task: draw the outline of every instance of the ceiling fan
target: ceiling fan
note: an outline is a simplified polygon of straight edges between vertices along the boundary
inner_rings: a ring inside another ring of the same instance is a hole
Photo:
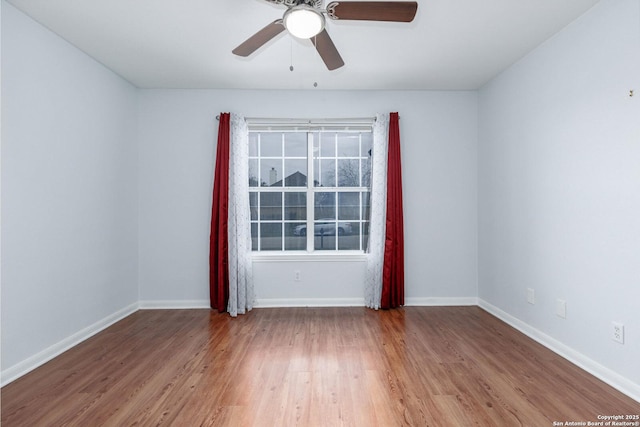
[[[415,1],[333,1],[327,5],[326,9],[322,9],[322,0],[264,0],[271,3],[284,5],[288,8],[281,19],[277,19],[260,30],[237,47],[232,52],[239,56],[247,57],[276,36],[286,29],[289,33],[298,38],[311,40],[322,59],[329,70],[334,70],[343,66],[344,62],[325,28],[325,15],[333,20],[357,20],[399,22],[411,22],[414,18],[419,4]]]

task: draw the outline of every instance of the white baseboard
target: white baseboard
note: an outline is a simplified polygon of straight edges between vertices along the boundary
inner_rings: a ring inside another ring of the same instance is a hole
[[[258,299],[254,306],[257,308],[297,307],[340,307],[361,306],[365,305],[363,298],[300,298],[298,299]],[[437,298],[405,298],[405,306],[474,306],[478,304],[478,300],[474,297],[450,298]]]
[[[478,305],[478,299],[474,297],[414,297],[412,298],[405,298],[405,306],[474,306]]]
[[[478,305],[485,310],[547,348],[623,393],[636,401],[640,402],[640,385],[633,382],[613,371],[601,365],[593,360],[546,334],[487,302],[479,298]]]
[[[36,354],[2,371],[0,382],[2,387],[35,369],[82,342],[126,317],[130,315],[138,310],[138,304],[134,303],[106,317]]]
[[[254,308],[267,308],[290,307],[341,307],[364,306],[364,298],[293,298],[289,299],[257,299]]]
[[[142,309],[207,309],[211,308],[209,300],[143,300],[139,302],[139,308]]]

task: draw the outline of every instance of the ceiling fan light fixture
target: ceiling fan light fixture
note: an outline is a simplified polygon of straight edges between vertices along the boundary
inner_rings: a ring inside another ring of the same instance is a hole
[[[283,18],[284,25],[289,32],[295,37],[302,39],[308,39],[313,37],[322,32],[325,26],[325,19],[321,12],[318,10],[305,4],[302,4],[291,8],[286,11]]]

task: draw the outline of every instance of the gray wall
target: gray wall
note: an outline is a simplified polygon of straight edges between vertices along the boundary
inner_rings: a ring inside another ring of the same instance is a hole
[[[134,87],[9,5],[2,3],[2,222],[2,371],[61,342],[81,330],[137,302],[137,188],[136,101]]]
[[[633,0],[604,0],[577,21],[484,87],[479,94],[479,297],[543,333],[634,382],[640,384],[640,319],[638,307],[640,300],[640,93],[640,2]],[[611,340],[611,321],[625,324],[626,342],[623,346]],[[567,316],[564,320],[554,314],[557,298],[567,302]],[[526,288],[535,289],[536,305],[526,303]],[[631,98],[628,91],[635,88],[637,95]]]
[[[217,130],[216,113],[230,110],[252,117],[372,117],[378,112],[399,111],[402,152],[406,240],[406,297],[419,304],[429,298],[450,301],[461,298],[474,301],[477,294],[477,152],[477,96],[475,92],[406,92],[224,91],[141,90],[139,101],[140,196],[140,296],[143,303],[152,306],[173,305],[180,300],[208,300],[208,244],[211,208],[211,193]],[[280,260],[272,262],[263,260],[254,264],[257,299],[261,305],[310,303],[320,299],[326,304],[363,303],[363,271],[361,262],[284,262]],[[294,269],[301,270],[301,282],[294,282]]]

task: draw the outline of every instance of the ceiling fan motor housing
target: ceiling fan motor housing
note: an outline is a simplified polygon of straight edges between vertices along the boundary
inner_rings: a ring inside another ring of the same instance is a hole
[[[265,0],[272,3],[286,6],[290,8],[298,5],[305,4],[314,8],[319,9],[322,7],[322,0]]]

